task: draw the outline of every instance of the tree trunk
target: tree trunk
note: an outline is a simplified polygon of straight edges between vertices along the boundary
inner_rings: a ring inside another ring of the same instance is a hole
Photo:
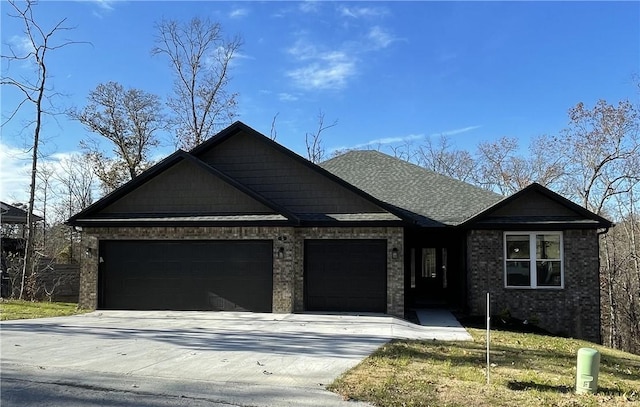
[[[615,305],[613,293],[613,280],[611,268],[611,262],[609,238],[606,234],[603,239],[604,241],[604,262],[603,269],[605,279],[606,301],[607,299],[606,306],[609,317],[609,321],[607,342],[607,346],[611,347],[615,347],[617,334]]]
[[[38,95],[35,101],[36,111],[36,123],[34,131],[34,135],[32,153],[31,180],[27,218],[27,238],[19,298],[22,299],[24,295],[25,283],[27,273],[31,274],[33,272],[35,265],[34,241],[35,237],[35,221],[33,213],[34,209],[35,195],[36,188],[39,139],[42,122],[42,101],[43,101],[47,77],[46,66],[44,62],[44,50],[42,57],[37,59],[40,69],[40,82],[37,90]],[[46,42],[45,44],[45,52],[46,50]]]

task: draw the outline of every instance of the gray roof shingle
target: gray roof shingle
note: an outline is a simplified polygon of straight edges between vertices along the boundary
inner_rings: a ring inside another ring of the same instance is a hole
[[[351,151],[321,163],[320,166],[372,196],[404,211],[422,226],[448,226],[457,225],[486,209],[502,199],[502,196],[472,185],[434,172],[410,163],[376,151]]]
[[[0,222],[3,224],[27,224],[27,211],[24,210],[13,205],[8,204],[4,202],[0,202]],[[39,221],[43,220],[43,218],[34,214],[33,215],[34,221],[38,222]]]

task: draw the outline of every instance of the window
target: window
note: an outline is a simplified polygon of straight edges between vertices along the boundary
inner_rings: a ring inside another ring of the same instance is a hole
[[[505,287],[547,288],[563,288],[564,283],[563,268],[563,253],[562,234],[558,232],[507,232],[505,236]]]
[[[411,248],[410,271],[411,269],[411,288],[416,288],[416,257],[415,248]]]
[[[447,250],[446,248],[442,248],[442,270],[443,274],[442,275],[443,279],[442,284],[443,288],[447,288],[448,283],[447,278],[447,260],[448,262]]]
[[[436,248],[422,248],[422,271],[421,276],[425,278],[430,278],[434,279],[437,277],[436,266]]]

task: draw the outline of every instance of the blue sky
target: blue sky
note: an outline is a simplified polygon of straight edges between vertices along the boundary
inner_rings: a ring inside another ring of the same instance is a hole
[[[385,149],[406,139],[418,144],[426,138],[449,133],[458,148],[473,149],[479,141],[494,140],[502,136],[517,137],[525,147],[532,136],[557,133],[568,123],[567,110],[581,101],[591,107],[600,97],[611,102],[639,97],[632,85],[633,74],[640,74],[640,2],[267,2],[103,1],[42,1],[34,10],[36,18],[46,28],[65,17],[73,29],[56,38],[88,42],[67,47],[48,54],[52,85],[63,96],[53,99],[55,109],[84,106],[87,94],[101,82],[114,81],[166,97],[173,83],[166,59],[151,56],[155,22],[165,18],[186,21],[196,15],[220,22],[227,36],[240,35],[245,43],[233,64],[231,90],[240,93],[238,119],[268,136],[273,116],[277,114],[277,141],[304,156],[304,134],[316,129],[318,110],[323,110],[327,123],[338,119],[338,125],[326,131],[324,139],[327,150],[349,147]],[[26,109],[2,128],[0,172],[0,200],[24,200],[28,186],[25,169],[29,161],[20,153],[31,134],[20,130],[33,111]],[[60,116],[46,120],[44,150],[53,161],[77,149],[79,141],[87,135],[83,127]],[[18,47],[23,36],[18,21],[6,17],[11,7],[1,1],[3,55],[8,44]],[[1,100],[3,117],[15,106],[17,94],[2,88]],[[28,66],[13,64],[10,75],[28,74]],[[161,156],[174,151],[169,142],[157,155]]]

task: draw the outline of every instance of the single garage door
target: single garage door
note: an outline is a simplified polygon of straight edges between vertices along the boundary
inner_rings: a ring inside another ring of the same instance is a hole
[[[386,248],[387,244],[386,240],[306,240],[304,257],[305,261],[305,293],[306,309],[312,311],[378,312],[386,312]]]
[[[106,309],[156,310],[162,309],[179,310],[243,310],[261,312],[272,312],[272,241],[101,241],[100,246],[100,268],[99,307]]]

